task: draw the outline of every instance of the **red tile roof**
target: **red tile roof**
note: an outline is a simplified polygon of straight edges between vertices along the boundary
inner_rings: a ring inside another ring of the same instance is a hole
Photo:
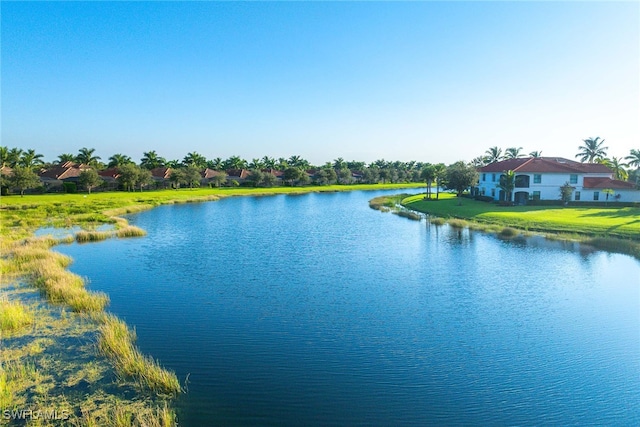
[[[65,162],[64,164],[52,167],[39,173],[39,177],[57,180],[62,180],[70,178],[74,178],[79,177],[80,173],[84,170],[88,169],[89,167],[83,164],[78,165],[71,162]]]
[[[162,179],[168,179],[171,175],[171,168],[165,167],[159,167],[157,168],[151,169],[151,171],[152,177]]]
[[[222,171],[213,170],[213,169],[206,168],[202,173],[202,177],[205,179],[211,179],[215,176],[225,176],[226,178],[226,173]]]
[[[250,173],[248,170],[244,169],[230,169],[226,171],[229,179],[245,179],[249,177]]]
[[[120,174],[117,169],[118,168],[111,168],[100,171],[98,171],[98,175],[102,177],[107,178],[117,179],[120,175]]]
[[[510,159],[492,163],[479,169],[482,172],[503,172],[508,170],[512,170],[516,172],[533,173],[613,173],[610,169],[604,165],[596,163],[582,163],[558,157],[545,157],[535,158],[532,157],[528,158]]]
[[[615,180],[610,178],[600,177],[585,177],[583,183],[583,187],[586,188],[603,189],[607,188],[616,189],[634,189],[635,187],[634,183],[619,180]]]

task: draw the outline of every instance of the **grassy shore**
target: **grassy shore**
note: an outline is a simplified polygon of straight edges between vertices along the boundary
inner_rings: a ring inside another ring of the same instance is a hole
[[[84,279],[66,270],[72,259],[51,250],[57,244],[98,242],[104,239],[145,236],[145,231],[129,225],[120,215],[150,209],[158,205],[210,201],[232,196],[292,194],[362,190],[396,189],[421,186],[417,184],[390,184],[310,187],[191,189],[136,192],[111,192],[87,194],[55,194],[1,197],[0,202],[0,300],[3,352],[0,358],[0,410],[55,405],[75,415],[74,425],[132,425],[167,426],[176,424],[176,415],[166,402],[182,390],[177,377],[135,347],[135,334],[120,319],[103,312],[108,303],[108,295],[86,290]],[[84,345],[61,364],[51,364],[44,358],[33,356],[64,346],[68,335],[78,334],[82,330],[80,342],[90,335],[94,343]],[[34,238],[34,231],[42,227],[77,227],[82,229],[58,240],[49,236]],[[6,291],[20,283],[30,284],[40,294],[35,303],[21,300],[22,293]],[[80,378],[93,387],[92,393],[78,395],[59,384],[77,384],[72,378]],[[110,368],[117,379],[117,390],[112,394],[104,393],[101,387],[111,387],[106,379]],[[129,398],[117,397],[123,387],[132,387],[136,392]],[[53,400],[51,391],[59,389],[58,400]],[[113,225],[108,231],[97,229],[104,224]],[[111,360],[109,369],[103,363]],[[65,314],[68,308],[73,313]]]
[[[405,197],[400,202],[402,206],[415,211],[424,213],[432,217],[442,218],[457,225],[499,233],[506,236],[514,233],[511,229],[545,234],[552,238],[558,238],[582,241],[605,250],[630,254],[640,259],[640,208],[625,207],[619,208],[611,205],[607,207],[518,206],[500,206],[496,204],[478,201],[466,198],[458,198],[448,193],[441,193],[439,200],[425,200],[423,194]]]

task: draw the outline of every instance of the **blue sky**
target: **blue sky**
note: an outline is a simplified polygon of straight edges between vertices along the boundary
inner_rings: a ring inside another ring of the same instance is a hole
[[[166,159],[179,159],[192,150],[211,158],[239,155],[245,158],[299,155],[318,165],[339,157],[370,162],[378,159],[451,163],[479,156],[490,146],[523,147],[524,151],[542,150],[544,154],[573,158],[584,137],[605,137],[611,156],[627,156],[631,148],[640,148],[640,3],[632,2],[246,2],[1,2],[2,145],[37,149],[48,161],[86,146],[94,149],[105,160],[114,153],[124,153],[139,161],[144,151],[155,150]]]

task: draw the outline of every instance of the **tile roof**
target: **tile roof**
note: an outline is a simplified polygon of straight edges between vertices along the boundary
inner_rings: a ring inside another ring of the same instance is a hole
[[[157,168],[151,169],[151,173],[153,178],[162,179],[168,179],[171,175],[171,168],[165,167],[159,167]]]
[[[98,171],[98,175],[104,178],[110,178],[114,180],[118,178],[120,174],[117,169],[118,168],[111,168],[100,171]]]
[[[65,162],[64,164],[55,166],[49,169],[43,171],[38,174],[42,178],[58,180],[62,180],[70,178],[77,178],[83,170],[90,168],[83,164],[78,165],[74,163],[70,162]]]
[[[634,183],[603,177],[585,177],[583,181],[583,188],[606,189],[604,188],[619,189],[634,189],[635,187]]]
[[[219,171],[208,168],[206,168],[202,173],[202,177],[205,179],[211,179],[215,176],[222,176],[226,177],[226,173],[222,171]]]
[[[542,157],[536,158],[530,157],[526,158],[510,159],[492,163],[479,169],[482,172],[501,172],[511,170],[516,172],[541,173],[613,173],[607,166],[596,163],[582,163],[559,157]]]

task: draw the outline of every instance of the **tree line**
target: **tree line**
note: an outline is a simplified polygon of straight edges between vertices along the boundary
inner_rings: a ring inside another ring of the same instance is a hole
[[[185,185],[192,188],[200,185],[205,168],[215,172],[210,176],[209,182],[215,186],[239,184],[227,179],[227,171],[248,170],[246,185],[270,187],[278,184],[277,174],[285,185],[319,185],[365,183],[395,183],[424,182],[429,186],[427,197],[431,198],[431,186],[436,183],[436,188],[445,187],[447,182],[455,182],[446,174],[448,167],[441,163],[436,164],[414,161],[405,162],[380,159],[370,163],[339,158],[321,165],[313,165],[307,160],[297,155],[278,159],[266,156],[248,161],[235,155],[223,160],[219,158],[209,159],[196,152],[190,152],[181,160],[167,160],[154,151],[144,152],[138,164],[129,156],[119,153],[113,154],[105,162],[95,153],[95,149],[82,147],[77,154],[63,153],[51,162],[45,162],[43,156],[32,149],[24,150],[17,148],[0,147],[0,166],[11,169],[11,174],[3,176],[3,185],[19,189],[22,194],[27,189],[38,187],[40,183],[36,173],[70,163],[84,165],[77,182],[89,192],[104,182],[98,172],[114,169],[117,175],[117,180],[123,190],[142,190],[154,183],[151,170],[164,167],[172,169],[168,178],[174,189]],[[463,162],[457,162],[458,166],[471,167]]]

